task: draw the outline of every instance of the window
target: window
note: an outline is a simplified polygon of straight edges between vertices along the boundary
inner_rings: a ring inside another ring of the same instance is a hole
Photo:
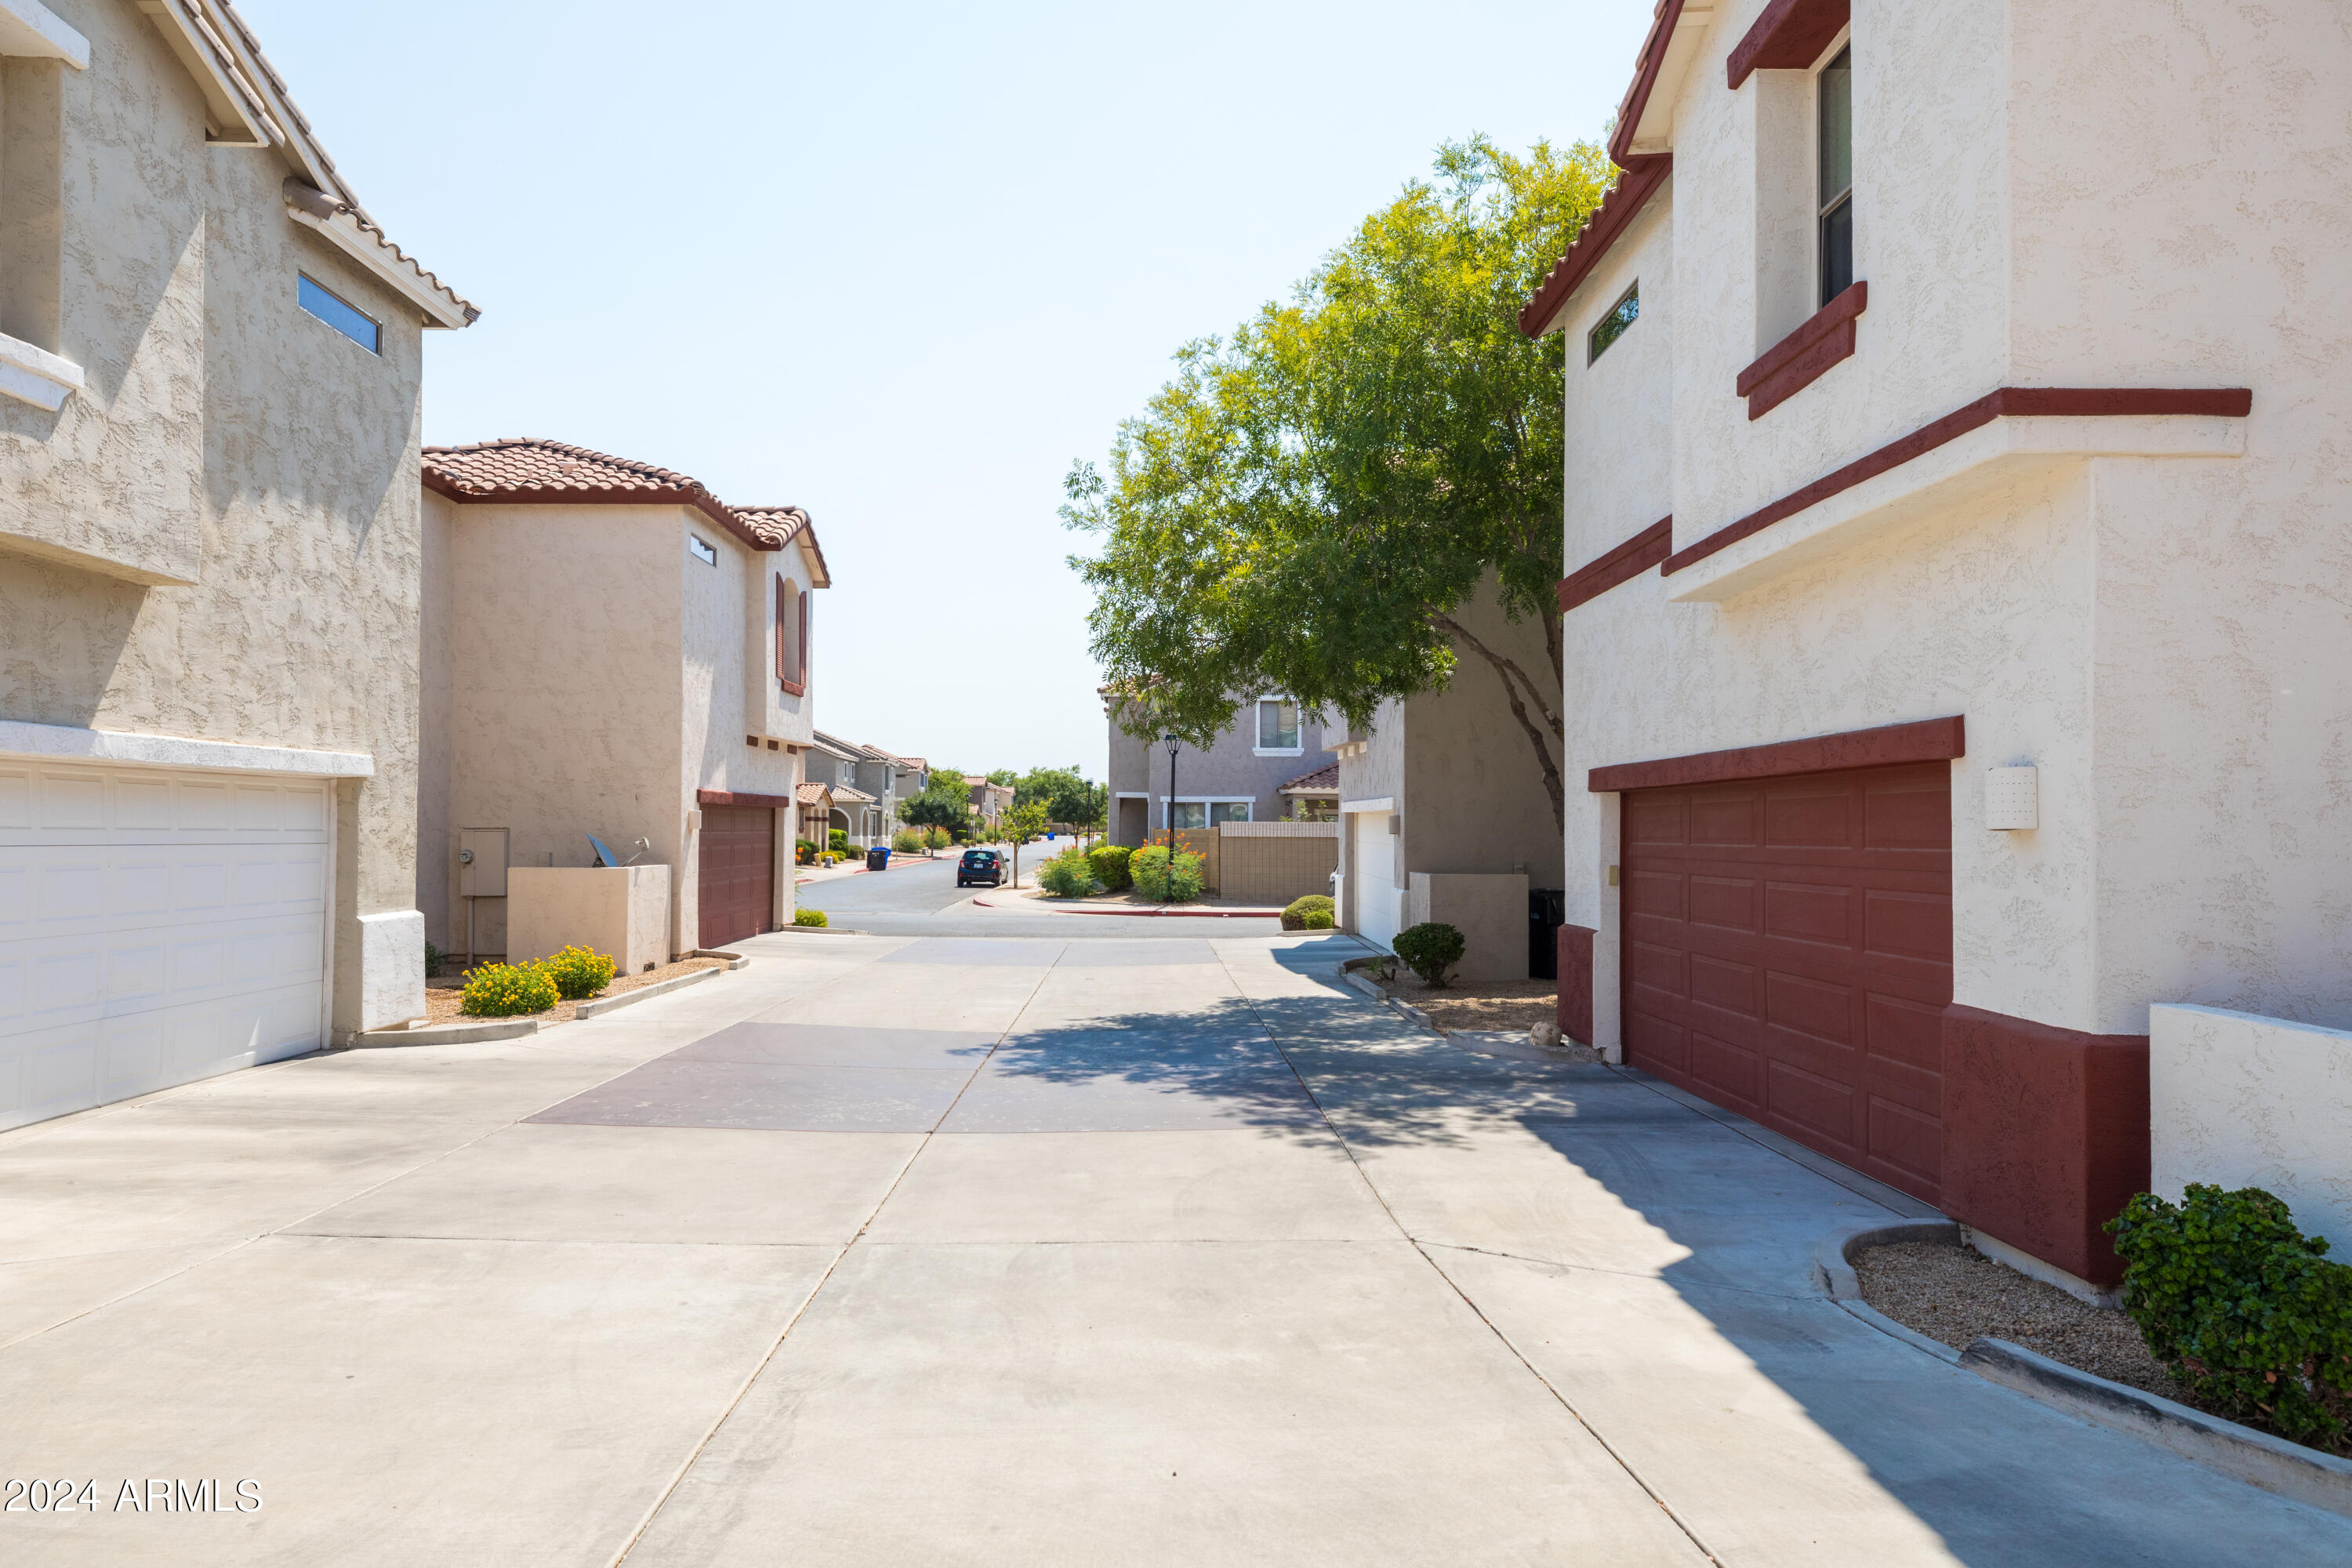
[[[1259,752],[1296,752],[1300,750],[1299,718],[1297,703],[1286,698],[1262,699],[1258,704],[1258,734],[1256,748]]]
[[[1202,830],[1230,822],[1245,823],[1252,820],[1252,803],[1248,801],[1213,801],[1186,800],[1174,803],[1171,812],[1173,826],[1179,830]]]
[[[1596,360],[1639,318],[1638,279],[1600,320],[1588,334],[1588,364]]]
[[[1853,135],[1852,111],[1851,47],[1843,48],[1820,71],[1817,81],[1819,178],[1817,195],[1820,286],[1818,303],[1825,305],[1854,282],[1853,214]]]
[[[298,273],[298,301],[301,308],[373,353],[381,353],[381,327],[377,322],[306,275]]]
[[[776,671],[781,689],[790,696],[802,696],[806,689],[809,641],[809,596],[806,590],[799,590],[780,573],[775,579]]]
[[[697,535],[689,534],[689,550],[692,556],[705,564],[715,567],[717,561],[717,553],[714,546]]]

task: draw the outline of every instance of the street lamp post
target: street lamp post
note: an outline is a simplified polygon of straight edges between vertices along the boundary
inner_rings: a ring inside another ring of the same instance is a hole
[[[1174,837],[1174,812],[1176,802],[1176,757],[1181,745],[1181,740],[1172,731],[1162,736],[1169,754],[1171,773],[1171,788],[1167,809],[1168,845],[1171,854],[1171,866],[1176,848]]]

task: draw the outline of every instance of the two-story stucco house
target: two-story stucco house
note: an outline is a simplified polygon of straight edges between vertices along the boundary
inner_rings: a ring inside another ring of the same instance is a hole
[[[423,920],[415,907],[419,416],[424,331],[467,326],[477,310],[389,242],[330,162],[246,25],[224,0],[7,0],[0,7],[0,1128],[289,1055],[423,1013]]]
[[[803,767],[806,779],[824,785],[827,791],[827,832],[842,830],[849,843],[861,850],[887,838],[888,807],[878,790],[866,785],[877,784],[867,748],[814,731]]]
[[[2346,607],[2352,466],[2352,212],[2342,171],[2352,38],[2333,7],[2157,7],[2039,0],[1664,0],[1611,144],[1624,177],[1521,318],[1567,345],[1567,911],[1561,1000],[1570,1033],[1944,1208],[1999,1255],[2083,1289],[2120,1278],[2100,1225],[2149,1181],[2150,1005],[2186,1002],[2352,1026],[2352,617]]]
[[[1106,695],[1108,723],[1108,785],[1110,795],[1109,843],[1139,847],[1173,826],[1179,829],[1211,829],[1225,823],[1268,822],[1292,815],[1295,798],[1283,789],[1336,762],[1331,747],[1341,732],[1323,727],[1287,696],[1270,693],[1242,704],[1234,724],[1206,749],[1182,743],[1174,757],[1174,798],[1171,805],[1170,754],[1163,743],[1129,733],[1122,727],[1118,704]]]
[[[420,803],[420,895],[436,942],[454,951],[465,939],[469,865],[461,854],[503,853],[514,866],[593,866],[589,834],[618,847],[646,839],[646,863],[670,866],[670,952],[712,947],[790,922],[793,910],[793,847],[803,751],[812,742],[811,595],[831,583],[807,514],[794,507],[730,507],[687,475],[548,440],[512,439],[424,451],[424,782]],[[474,948],[504,951],[502,899],[474,894]]]
[[[1453,925],[1465,935],[1465,953],[1456,972],[1468,980],[1528,978],[1529,891],[1556,886],[1554,840],[1558,828],[1544,769],[1559,767],[1559,744],[1522,701],[1515,713],[1507,677],[1466,650],[1447,685],[1380,705],[1367,731],[1330,739],[1338,761],[1339,874],[1334,886],[1339,926],[1384,949],[1405,929],[1430,920]],[[1491,586],[1454,608],[1454,618],[1483,646],[1549,688],[1553,677],[1540,622],[1510,620],[1491,591]]]

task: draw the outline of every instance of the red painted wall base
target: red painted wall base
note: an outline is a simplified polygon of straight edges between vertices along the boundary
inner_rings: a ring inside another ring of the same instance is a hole
[[[1943,1208],[1950,1216],[2102,1287],[2121,1283],[2123,1267],[2100,1227],[2150,1181],[2148,1039],[2144,1036],[2087,1034],[1953,1004],[1942,1015]]]
[[[1593,959],[1595,930],[1565,923],[1557,929],[1557,1020],[1565,1038],[1588,1046],[1592,1040],[1593,993]]]

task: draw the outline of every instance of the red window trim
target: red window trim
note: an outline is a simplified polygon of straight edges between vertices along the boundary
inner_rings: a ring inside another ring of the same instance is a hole
[[[696,797],[698,805],[725,805],[787,809],[795,807],[795,802],[787,797],[766,795],[704,789],[698,789]]]
[[[1995,391],[1788,494],[1670,555],[1661,567],[1665,575],[1678,572],[1740,540],[1950,442],[1962,435],[2002,416],[2194,416],[2244,418],[2250,412],[2252,393],[2247,388],[2004,388]]]
[[[781,573],[775,576],[776,592],[775,611],[775,655],[778,683],[784,695],[798,697],[805,694],[805,625],[799,633],[799,645],[803,657],[796,664],[787,657],[794,646],[788,637],[785,614],[788,605],[793,604],[792,584]],[[799,680],[791,679],[786,673],[788,667],[795,668],[803,679]],[[804,618],[806,595],[801,595],[802,614]]]
[[[1856,352],[1856,318],[1867,309],[1867,282],[1857,280],[1739,373],[1735,384],[1736,394],[1748,400],[1748,418],[1753,422]]]
[[[1600,767],[1589,771],[1588,791],[1600,793],[1729,782],[1881,765],[1954,759],[1965,754],[1964,715],[1946,717],[1759,745]]]
[[[1804,69],[1811,67],[1850,20],[1851,0],[1772,0],[1727,58],[1727,86],[1735,91],[1756,69]]]
[[[1558,584],[1557,593],[1560,613],[1564,614],[1665,560],[1672,550],[1672,519],[1671,514],[1576,571]]]

